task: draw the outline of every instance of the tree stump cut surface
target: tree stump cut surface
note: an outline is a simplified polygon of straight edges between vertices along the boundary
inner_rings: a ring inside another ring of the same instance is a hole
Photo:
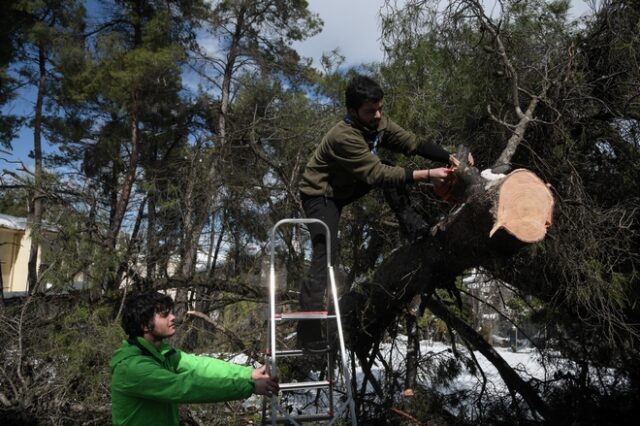
[[[503,229],[521,241],[528,243],[532,243],[540,241],[545,237],[546,231],[552,222],[554,199],[547,185],[533,173],[524,169],[517,169],[504,178],[499,187],[496,206],[495,221],[493,228],[490,233],[490,238],[498,229]]]

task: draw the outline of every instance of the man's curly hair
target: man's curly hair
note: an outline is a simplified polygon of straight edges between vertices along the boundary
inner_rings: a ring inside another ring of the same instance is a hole
[[[129,337],[144,336],[144,327],[153,328],[153,320],[156,313],[164,313],[169,311],[173,308],[174,303],[171,297],[155,291],[146,291],[129,294],[126,299],[123,308],[122,323],[122,327]]]
[[[369,77],[361,75],[356,75],[349,81],[345,91],[345,100],[347,108],[351,108],[356,110],[360,108],[360,106],[366,102],[377,102],[382,100],[384,96],[384,92],[380,85],[374,80]]]

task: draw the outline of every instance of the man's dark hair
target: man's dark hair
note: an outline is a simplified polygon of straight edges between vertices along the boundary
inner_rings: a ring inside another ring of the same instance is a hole
[[[366,76],[360,75],[355,75],[349,82],[345,91],[346,105],[348,109],[352,108],[357,110],[364,103],[368,101],[373,102],[377,102],[383,99],[384,95],[383,89],[381,87],[376,81]]]
[[[126,299],[124,304],[122,318],[122,327],[129,337],[144,336],[144,327],[151,327],[155,314],[168,312],[173,308],[174,303],[171,297],[160,293],[156,291],[146,291],[129,294]]]

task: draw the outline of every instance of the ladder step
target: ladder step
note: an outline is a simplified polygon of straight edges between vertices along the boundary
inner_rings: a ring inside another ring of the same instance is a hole
[[[317,349],[312,352],[306,351],[302,349],[296,349],[276,350],[276,357],[289,357],[307,355],[318,355],[325,354],[331,349],[328,344],[325,349]],[[265,350],[265,355],[270,357],[272,353],[269,349]]]
[[[332,319],[337,317],[335,315],[331,315],[326,311],[312,311],[306,312],[303,311],[299,312],[295,312],[279,313],[275,315],[275,320],[294,320],[317,319]]]
[[[295,415],[289,416],[294,420],[299,423],[305,422],[333,420],[334,416],[330,414],[312,414],[310,415],[301,415],[293,416]],[[276,417],[276,423],[280,424],[284,423],[289,424],[290,422],[288,418],[283,416],[282,417],[278,416],[280,417]],[[269,424],[273,423],[271,417],[267,417],[264,423]]]
[[[280,391],[286,391],[314,389],[325,388],[331,385],[331,381],[309,381],[305,382],[301,382],[283,383],[279,385]]]
[[[276,356],[299,356],[304,354],[304,351],[301,349],[292,349],[288,350],[280,350],[276,351]],[[270,355],[270,351],[268,351],[266,355]]]

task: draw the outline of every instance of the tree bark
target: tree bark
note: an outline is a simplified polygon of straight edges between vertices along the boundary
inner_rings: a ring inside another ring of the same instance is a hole
[[[406,371],[404,387],[406,392],[415,388],[417,383],[418,361],[420,353],[420,342],[417,324],[417,319],[415,315],[407,314],[406,318],[407,340]]]
[[[38,279],[38,274],[37,265],[43,208],[42,200],[43,196],[42,186],[43,182],[42,157],[42,125],[43,105],[45,93],[46,77],[46,60],[44,47],[40,44],[38,47],[38,59],[39,77],[35,109],[34,126],[34,164],[35,168],[34,191],[31,208],[31,219],[30,223],[31,239],[30,253],[28,264],[28,290],[30,293],[34,291],[37,285]]]
[[[137,95],[134,94],[133,106],[130,115],[131,137],[131,148],[128,167],[115,208],[112,222],[108,237],[108,241],[111,248],[116,248],[117,236],[120,231],[129,201],[131,193],[135,180],[138,161],[140,137],[139,121],[137,108]]]
[[[240,41],[243,35],[246,7],[242,6],[238,12],[236,24],[231,41],[223,74],[223,80],[221,90],[220,114],[218,122],[218,134],[221,147],[226,144],[226,121],[231,93],[231,86],[233,75],[235,71],[236,63]]]

